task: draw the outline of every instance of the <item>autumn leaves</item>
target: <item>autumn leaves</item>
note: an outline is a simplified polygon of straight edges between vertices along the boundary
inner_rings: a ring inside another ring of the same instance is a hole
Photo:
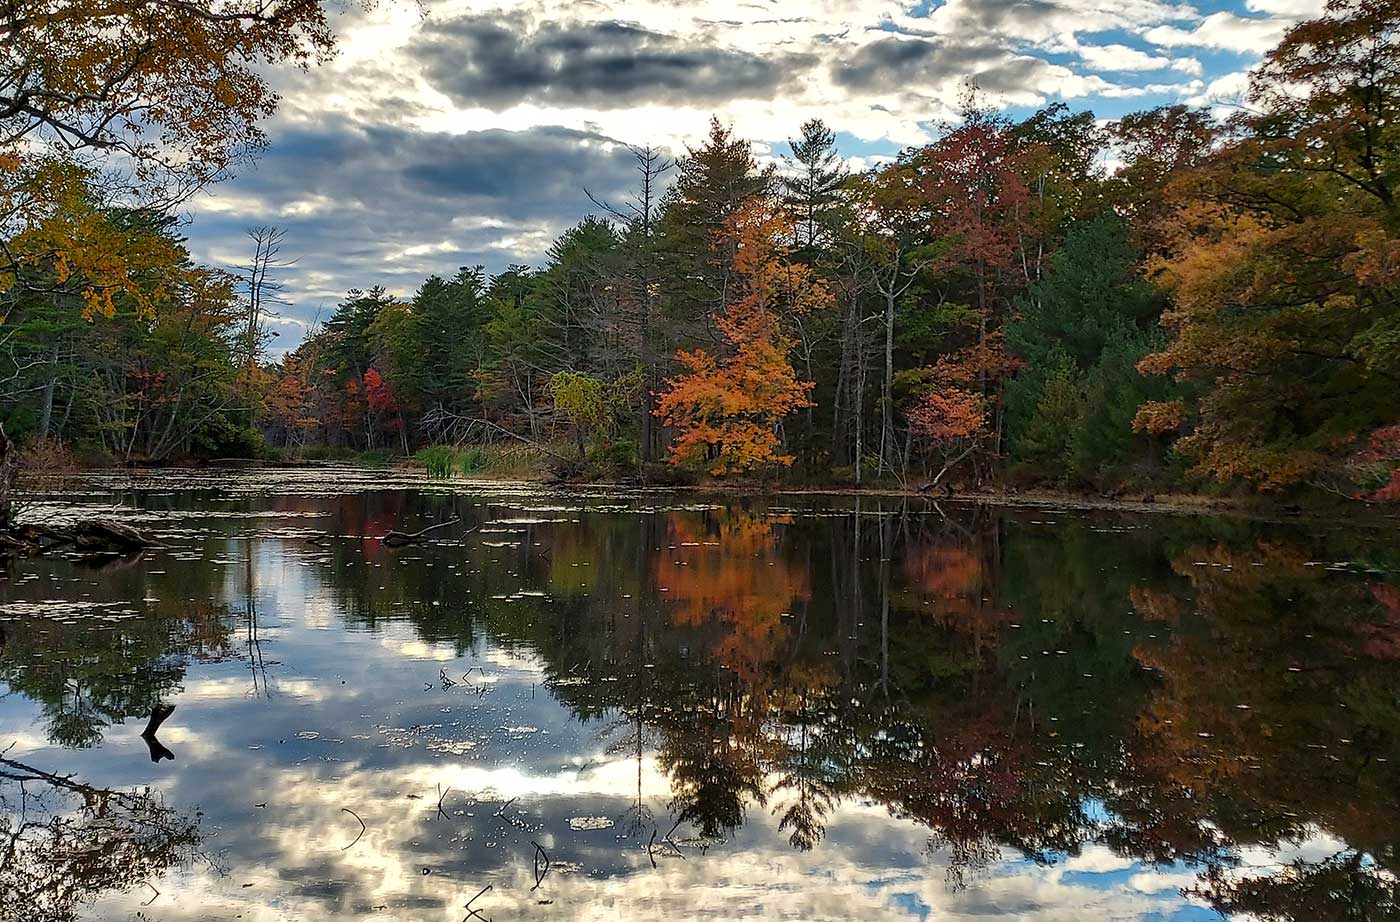
[[[795,341],[783,332],[783,320],[832,307],[834,299],[828,287],[808,266],[792,260],[793,223],[776,204],[757,195],[747,200],[727,221],[724,232],[733,249],[739,292],[715,323],[730,353],[717,357],[702,348],[677,354],[683,372],[669,380],[654,412],[678,432],[669,454],[673,462],[701,467],[715,475],[745,472],[777,464],[790,465],[794,457],[781,453],[780,426],[786,415],[809,405],[813,382],[800,380],[788,357]]]

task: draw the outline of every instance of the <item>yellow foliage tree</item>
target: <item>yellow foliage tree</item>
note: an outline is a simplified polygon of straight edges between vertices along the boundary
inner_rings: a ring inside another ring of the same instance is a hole
[[[1233,123],[1235,139],[1215,150],[1204,164],[1168,185],[1165,200],[1176,203],[1153,234],[1161,244],[1148,269],[1174,300],[1161,319],[1173,338],[1138,365],[1144,374],[1171,374],[1202,393],[1193,403],[1149,403],[1137,414],[1136,429],[1157,433],[1181,429],[1176,451],[1196,461],[1196,471],[1223,480],[1243,480],[1269,491],[1305,484],[1363,493],[1367,483],[1351,483],[1345,459],[1400,420],[1400,208],[1396,197],[1400,128],[1390,114],[1400,103],[1400,8],[1396,0],[1330,0],[1322,17],[1295,25],[1252,74],[1248,107]]]
[[[112,296],[123,291],[148,310],[133,280],[153,259],[108,211],[112,208],[164,211],[254,154],[267,143],[258,121],[274,112],[278,99],[258,65],[288,63],[303,67],[327,59],[336,46],[324,0],[9,0],[0,27],[0,294],[18,287],[81,294],[85,315],[113,313]],[[100,171],[91,156],[102,158]]]

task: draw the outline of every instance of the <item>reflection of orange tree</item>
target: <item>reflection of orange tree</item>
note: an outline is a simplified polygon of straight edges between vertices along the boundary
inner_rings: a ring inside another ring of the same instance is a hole
[[[1221,546],[1189,549],[1174,560],[1174,569],[1189,581],[1202,617],[1176,627],[1166,646],[1139,649],[1136,656],[1159,677],[1159,686],[1139,717],[1133,749],[1136,766],[1159,790],[1179,792],[1178,807],[1205,827],[1204,817],[1236,844],[1273,844],[1302,834],[1309,821],[1337,835],[1394,871],[1400,860],[1393,847],[1395,829],[1400,827],[1400,784],[1388,766],[1400,760],[1400,671],[1388,657],[1389,645],[1375,641],[1395,623],[1385,608],[1389,589],[1312,564],[1297,546],[1261,542],[1242,550]]]
[[[1373,658],[1381,660],[1400,660],[1400,588],[1386,584],[1375,584],[1370,587],[1370,592],[1381,607],[1384,617],[1361,627],[1361,631],[1366,638],[1365,652]]]
[[[667,540],[653,558],[658,586],[664,589],[673,623],[689,627],[720,626],[722,633],[713,647],[716,661],[750,684],[755,683],[763,666],[775,662],[790,633],[782,616],[811,597],[807,575],[782,557],[775,527],[787,521],[775,516],[763,517],[736,509],[721,513],[705,513],[700,516],[675,516],[668,520]]]
[[[1063,764],[1048,752],[1054,733],[1042,738],[999,669],[997,653],[1005,626],[1018,618],[1013,610],[997,602],[992,564],[977,536],[943,534],[920,537],[896,554],[904,586],[892,597],[902,621],[891,634],[893,673],[902,703],[873,721],[871,729],[885,726],[864,743],[870,754],[860,760],[856,783],[862,793],[887,804],[893,813],[928,826],[930,848],[947,849],[949,882],[958,887],[996,858],[1002,846],[1016,848],[1036,859],[1077,848],[1087,823]]]
[[[1001,629],[1016,618],[1010,609],[996,606],[990,599],[990,579],[978,550],[950,543],[928,543],[909,549],[903,556],[903,572],[911,589],[922,594],[926,610],[938,624],[969,638],[978,654],[995,647]]]
[[[791,523],[787,518],[730,510],[723,513],[670,517],[664,540],[652,560],[672,624],[709,640],[712,661],[723,670],[702,700],[687,703],[683,718],[668,720],[660,760],[674,781],[676,819],[692,823],[705,837],[721,834],[741,823],[744,802],[767,803],[766,774],[774,772],[773,793],[782,799],[774,809],[796,848],[809,848],[823,836],[824,818],[835,798],[829,738],[821,733],[826,695],[837,679],[829,663],[803,663],[790,648],[800,619],[811,592],[807,574],[782,557],[779,528]]]
[[[923,544],[902,554],[905,588],[892,599],[902,627],[890,637],[899,703],[882,720],[854,699],[870,697],[871,687],[842,685],[832,660],[802,655],[800,625],[811,592],[806,571],[793,566],[779,553],[779,532],[787,519],[732,512],[673,518],[655,565],[673,625],[684,628],[720,630],[708,649],[722,670],[709,693],[664,721],[661,763],[672,774],[677,818],[694,823],[703,834],[718,834],[741,821],[744,801],[764,803],[771,797],[779,825],[795,848],[810,849],[824,834],[825,818],[840,797],[857,792],[888,804],[897,813],[928,825],[931,843],[951,849],[955,876],[985,865],[1003,842],[1036,854],[1075,844],[1085,821],[1059,782],[1027,783],[1036,770],[1029,736],[1015,737],[1013,700],[999,683],[986,683],[998,624],[1014,617],[988,600],[987,574],[978,550],[953,544]]]

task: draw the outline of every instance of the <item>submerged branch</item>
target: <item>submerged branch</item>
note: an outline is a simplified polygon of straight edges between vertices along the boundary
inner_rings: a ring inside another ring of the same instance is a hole
[[[384,545],[391,547],[399,547],[424,542],[430,534],[438,530],[458,524],[462,521],[460,516],[454,515],[451,519],[429,526],[417,532],[406,532],[395,530],[389,531],[381,540]],[[477,529],[469,529],[468,534]]]

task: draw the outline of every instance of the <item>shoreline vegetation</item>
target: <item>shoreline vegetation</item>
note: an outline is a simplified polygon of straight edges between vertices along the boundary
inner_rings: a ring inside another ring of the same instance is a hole
[[[1400,4],[1333,0],[1319,18],[1295,25],[1250,73],[1245,105],[1226,118],[1219,110],[1172,104],[1106,121],[1057,101],[1013,118],[969,84],[958,115],[923,144],[855,170],[838,148],[841,127],[813,120],[794,127],[789,156],[766,157],[716,117],[695,144],[677,152],[634,146],[635,186],[600,199],[532,265],[444,267],[405,298],[379,287],[355,288],[291,351],[274,356],[270,344],[297,242],[273,225],[250,229],[248,262],[232,270],[194,264],[171,208],[109,199],[102,169],[86,159],[0,148],[0,387],[0,534],[8,529],[11,490],[96,459],[156,466],[184,458],[412,457],[429,473],[684,485],[711,482],[969,495],[1042,492],[1113,500],[1273,506],[1283,510],[1400,502],[1400,121],[1377,114],[1400,111]],[[218,76],[249,53],[243,29],[267,42],[254,56],[283,59],[297,36],[311,43],[298,62],[309,67],[336,42],[318,3],[266,34],[255,15],[193,16],[207,60],[130,61],[143,92],[183,99],[186,67]],[[200,98],[210,118],[178,119],[176,140],[209,162],[181,161],[180,190],[222,179],[231,145],[257,149],[271,91],[250,71],[252,95],[231,112],[226,92]],[[159,158],[125,137],[147,105],[95,122],[89,147]],[[93,115],[78,98],[15,119],[16,139]],[[120,44],[102,50],[119,62],[132,52]],[[78,21],[105,36],[113,23]]]
[[[1059,489],[1052,486],[995,484],[978,488],[929,490],[926,484],[873,483],[858,486],[851,481],[818,481],[793,478],[734,478],[676,477],[674,471],[658,466],[651,470],[655,476],[602,479],[562,478],[548,466],[548,458],[518,451],[503,464],[499,456],[478,456],[468,463],[446,469],[428,466],[422,458],[347,451],[300,459],[253,458],[187,459],[185,463],[158,465],[118,465],[71,466],[31,481],[34,494],[53,493],[72,480],[123,472],[154,479],[164,472],[217,471],[255,475],[258,471],[384,470],[423,478],[424,484],[463,483],[535,484],[551,488],[571,488],[601,492],[642,489],[739,499],[758,497],[861,497],[917,500],[930,505],[972,504],[1027,509],[1188,516],[1214,516],[1278,522],[1331,522],[1345,517],[1353,527],[1400,528],[1400,509],[1389,503],[1371,503],[1325,493],[1287,497],[1241,491],[1210,493],[1124,491],[1105,493]]]

